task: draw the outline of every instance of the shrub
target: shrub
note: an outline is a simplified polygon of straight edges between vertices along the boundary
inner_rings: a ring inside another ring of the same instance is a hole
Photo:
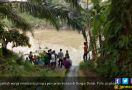
[[[89,69],[94,70],[95,69],[95,65],[93,61],[91,60],[89,60],[85,62],[81,62],[79,67],[81,68],[79,69]]]

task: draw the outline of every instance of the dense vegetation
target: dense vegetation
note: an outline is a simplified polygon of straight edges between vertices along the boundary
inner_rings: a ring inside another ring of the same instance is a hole
[[[89,32],[91,35],[89,44],[91,49],[93,53],[93,61],[91,61],[89,66],[86,66],[92,68],[99,74],[99,75],[107,77],[128,76],[132,76],[131,69],[132,71],[132,56],[131,58],[132,52],[132,17],[131,8],[132,8],[131,4],[131,0],[123,0],[121,1],[109,0],[106,2],[100,2],[100,0],[92,0],[93,4],[94,2],[94,7],[92,10],[92,15],[90,14],[93,18],[92,19],[90,22],[91,26],[91,32]],[[99,41],[99,44],[96,42]],[[85,62],[84,66],[86,64]],[[82,68],[82,63],[81,66]]]
[[[132,3],[131,0],[121,1],[117,1],[113,0],[111,1],[110,10],[110,14],[108,16],[107,20],[108,22],[106,24],[107,28],[105,30],[105,40],[103,44],[103,46],[104,50],[102,50],[100,59],[98,68],[106,67],[101,71],[105,71],[102,73],[106,73],[107,76],[109,76],[109,74],[113,76],[132,76],[131,69],[132,71],[132,62],[131,64],[132,56],[131,58],[132,52],[132,20],[131,15],[132,17],[131,9],[132,7],[130,3]],[[102,63],[104,64],[101,64]]]
[[[25,12],[35,17],[49,21],[52,25],[56,27],[56,29],[59,29],[62,24],[66,24],[73,28],[74,29],[81,31],[84,37],[84,38],[88,43],[89,47],[89,51],[93,52],[92,53],[91,59],[93,59],[89,62],[94,65],[91,65],[94,71],[96,71],[99,75],[108,77],[121,76],[132,76],[132,56],[131,58],[132,52],[132,4],[131,6],[132,1],[130,0],[107,0],[103,2],[101,1],[103,0],[92,0],[86,5],[92,5],[91,9],[88,7],[85,9],[82,8],[77,0],[63,0],[67,4],[65,5],[64,5],[60,3],[59,4],[52,2],[54,1],[48,2],[48,0],[30,0],[30,2],[24,3],[14,3],[10,4],[6,3],[0,3],[0,18],[2,18],[0,22],[0,37],[2,45],[2,48],[5,48],[8,42],[14,42],[14,46],[23,45],[30,45],[28,42],[28,37],[25,36],[25,31],[29,30],[31,29],[30,25],[26,22],[27,21],[21,17],[24,17],[19,15],[15,12],[14,8],[18,7],[19,12],[25,13]],[[5,24],[1,22],[5,19],[11,20],[14,25],[14,26],[18,31],[22,30],[22,35],[20,32],[16,32],[18,36],[22,36],[21,38],[22,42],[24,38],[24,43],[19,43],[17,38],[13,39],[14,35],[7,35],[11,37],[6,37],[6,33],[11,34],[12,33],[8,33],[9,31],[5,29]],[[5,50],[6,49],[3,49],[2,53],[2,55]],[[83,64],[90,65],[86,63],[85,63]]]
[[[32,22],[28,22],[23,15],[24,15],[28,16],[29,14],[32,15],[31,18],[37,17],[38,18],[38,22],[41,21],[40,19],[43,19],[43,22],[45,22],[50,21],[48,22],[57,28],[55,29],[59,29],[59,25],[58,20],[59,22],[60,18],[63,18],[63,20],[67,20],[63,17],[58,18],[60,17],[57,15],[61,15],[58,13],[61,13],[59,9],[62,7],[57,8],[51,4],[44,2],[44,4],[40,5],[40,1],[37,2],[33,0],[29,3],[23,3],[15,2],[17,3],[0,2],[0,44],[1,44],[0,49],[0,76],[3,77],[11,77],[10,79],[14,81],[17,80],[18,82],[18,78],[23,77],[23,78],[20,79],[20,82],[22,82],[24,77],[30,77],[32,77],[27,80],[31,81],[29,79],[33,80],[34,82],[39,80],[41,82],[40,78],[45,80],[45,82],[53,82],[58,81],[63,82],[65,74],[65,70],[58,69],[54,70],[49,69],[42,67],[37,66],[30,63],[29,62],[25,62],[21,56],[7,49],[7,44],[9,43],[13,43],[12,49],[13,47],[22,46],[31,46],[29,43],[29,39],[26,35],[26,34],[29,30],[32,34],[32,29],[30,24],[34,24]],[[48,86],[40,87],[49,90],[53,88],[57,90],[62,88],[64,86],[63,85],[59,86]],[[17,87],[20,89],[36,89],[36,87],[24,86],[21,87]],[[12,89],[17,88],[13,86],[9,88]],[[3,87],[3,89],[10,89],[7,87]],[[54,10],[59,11],[57,12],[53,12]],[[65,10],[66,11],[65,13],[69,12],[66,10]],[[36,12],[36,8],[37,10],[39,12]],[[37,78],[32,78],[35,77]],[[61,78],[56,78],[59,77]]]
[[[61,69],[55,70],[53,70],[45,68],[41,66],[36,65],[32,65],[29,61],[24,61],[23,58],[18,55],[19,54],[13,53],[14,52],[8,50],[8,55],[4,56],[1,56],[1,48],[0,50],[0,77],[5,77],[0,79],[0,81],[7,82],[7,81],[9,82],[16,83],[29,82],[33,83],[31,82],[37,82],[41,83],[41,81],[45,80],[45,82],[54,82],[58,81],[63,82],[64,80],[65,72],[66,71]],[[11,90],[15,89],[19,89],[20,90],[24,89],[28,90],[26,89],[32,90],[32,89],[34,90],[38,88],[38,87],[43,89],[43,88],[45,89],[52,90],[53,87],[55,90],[62,89],[63,87],[63,85],[59,86],[42,85],[33,85],[31,88],[31,85],[19,85],[13,86],[13,85],[8,87],[3,85],[2,87],[1,85],[1,89],[7,89],[5,90],[11,89]]]

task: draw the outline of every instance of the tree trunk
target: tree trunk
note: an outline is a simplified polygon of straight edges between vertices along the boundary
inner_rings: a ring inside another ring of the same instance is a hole
[[[92,52],[93,60],[96,60],[97,58],[97,50],[96,39],[92,39]]]
[[[99,31],[99,41],[100,49],[102,46],[102,38],[100,30]]]
[[[4,40],[2,40],[2,50],[3,56],[6,56],[8,54],[7,49],[7,42]]]

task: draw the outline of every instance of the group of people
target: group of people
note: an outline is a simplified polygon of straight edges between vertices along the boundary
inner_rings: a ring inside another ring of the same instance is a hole
[[[34,63],[36,65],[40,65],[50,68],[55,69],[56,67],[57,66],[61,68],[62,68],[63,65],[66,69],[69,69],[70,68],[72,64],[69,54],[68,50],[66,50],[65,56],[62,50],[61,48],[58,54],[57,54],[55,50],[49,49],[47,52],[45,51],[39,55],[37,56],[38,55],[33,55],[33,54],[31,51],[26,59],[32,63]]]
[[[60,50],[57,54],[55,50],[49,49],[47,52],[45,51],[39,55],[37,56],[38,55],[34,55],[32,54],[34,53],[30,52],[27,58],[25,59],[36,65],[41,65],[46,67],[53,68],[53,69],[57,66],[61,68],[62,68],[63,65],[66,69],[69,69],[72,65],[72,64],[69,54],[68,50],[67,49],[64,55],[62,48],[61,50],[60,48]],[[88,60],[88,56],[87,58],[88,52],[89,54],[87,42],[84,42],[84,49],[83,60],[86,61]]]

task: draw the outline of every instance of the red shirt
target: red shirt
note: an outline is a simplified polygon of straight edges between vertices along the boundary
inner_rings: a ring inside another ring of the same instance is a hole
[[[88,47],[86,46],[84,46],[84,52],[85,54],[88,53]]]
[[[38,58],[35,57],[33,57],[32,60],[34,61]]]

